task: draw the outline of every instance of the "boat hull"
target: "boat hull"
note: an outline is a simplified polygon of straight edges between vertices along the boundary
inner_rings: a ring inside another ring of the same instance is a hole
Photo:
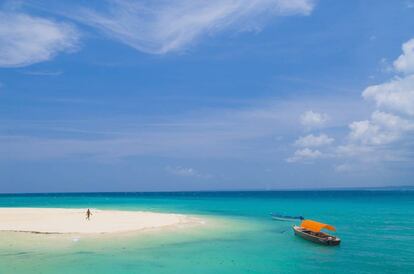
[[[305,219],[301,216],[294,216],[282,215],[274,213],[272,213],[270,214],[273,220],[282,221],[291,221],[302,220]]]
[[[281,217],[276,217],[272,216],[272,219],[278,221],[296,221],[296,219]]]
[[[300,227],[296,226],[293,226],[293,229],[296,236],[299,236],[304,239],[318,244],[326,245],[331,246],[335,246],[340,244],[340,239],[334,236],[329,235],[324,233],[319,233],[324,236],[323,237],[315,235],[310,234],[309,231],[305,230]]]

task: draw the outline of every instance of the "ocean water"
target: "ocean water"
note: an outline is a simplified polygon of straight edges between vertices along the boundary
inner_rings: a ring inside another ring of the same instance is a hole
[[[414,191],[304,191],[284,192],[199,192],[171,193],[57,194],[31,195],[0,195],[0,207],[86,207],[103,209],[142,210],[182,213],[200,216],[208,220],[209,226],[161,231],[148,231],[140,234],[104,235],[89,237],[73,235],[46,235],[0,232],[0,273],[159,273],[374,273],[414,273]],[[338,247],[319,246],[294,236],[291,227],[295,222],[274,221],[269,216],[270,211],[290,215],[300,215],[334,225],[342,242]]]

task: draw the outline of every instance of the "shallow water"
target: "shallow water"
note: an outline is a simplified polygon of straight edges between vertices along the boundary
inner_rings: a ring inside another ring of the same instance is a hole
[[[163,231],[149,231],[138,234],[102,235],[91,237],[75,235],[41,235],[10,233],[0,233],[0,273],[414,273],[414,192],[384,191],[311,191],[307,192],[240,192],[164,193],[92,194],[4,195],[0,196],[0,207],[87,207],[103,209],[144,210],[193,214],[206,218],[207,224],[201,227],[182,228]],[[319,246],[294,236],[291,227],[293,223],[274,221],[269,218],[270,211],[290,215],[300,215],[335,225],[343,243],[338,247]]]

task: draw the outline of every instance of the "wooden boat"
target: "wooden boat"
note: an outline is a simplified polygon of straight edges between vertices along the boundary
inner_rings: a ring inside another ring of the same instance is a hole
[[[300,226],[293,225],[293,228],[295,235],[299,236],[307,240],[320,244],[332,246],[339,245],[341,240],[337,237],[320,231],[323,229],[327,229],[333,231],[337,231],[332,225],[325,224],[310,220],[303,220]]]

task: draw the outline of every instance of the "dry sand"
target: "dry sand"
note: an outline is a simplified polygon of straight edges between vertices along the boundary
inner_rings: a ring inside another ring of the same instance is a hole
[[[33,233],[84,233],[88,234],[99,233],[105,233],[128,232],[140,230],[155,229],[176,226],[196,224],[201,224],[202,220],[197,218],[179,214],[160,213],[135,211],[97,210],[91,208],[92,215],[90,220],[86,220],[86,209],[41,208],[0,208],[0,231],[32,232]]]

